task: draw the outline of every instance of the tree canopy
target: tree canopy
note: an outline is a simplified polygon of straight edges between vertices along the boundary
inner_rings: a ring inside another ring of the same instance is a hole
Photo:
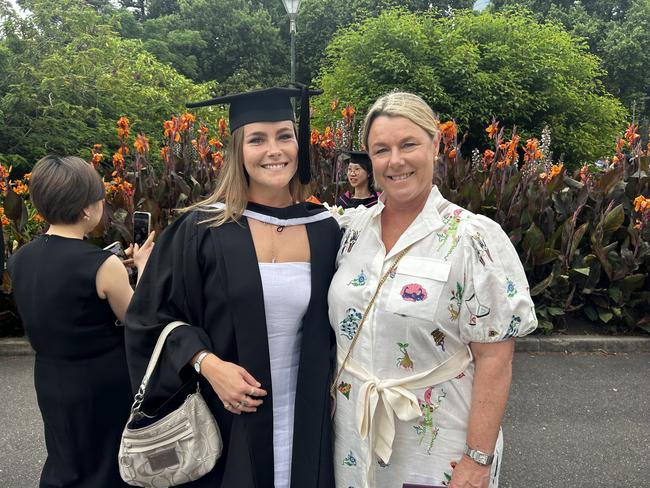
[[[620,98],[634,115],[646,123],[650,123],[650,79],[645,72],[650,60],[648,25],[650,25],[650,0],[554,0],[550,2],[539,0],[493,0],[491,9],[497,11],[511,11],[523,8],[540,20],[562,23],[572,34],[586,39],[592,53],[600,57],[607,72],[604,78],[604,83],[609,92]]]
[[[321,98],[320,113],[327,114],[327,97],[337,97],[365,111],[378,96],[395,89],[404,89],[421,95],[444,119],[453,118],[471,135],[470,146],[485,142],[484,128],[494,116],[505,126],[516,126],[524,134],[539,134],[546,125],[552,129],[555,152],[566,156],[568,162],[592,161],[609,152],[625,118],[625,110],[618,101],[603,90],[599,78],[603,73],[598,59],[587,52],[587,48],[556,24],[540,24],[532,17],[512,14],[462,13],[449,17],[415,14],[402,10],[392,10],[339,32],[327,49],[327,61],[318,81],[326,95]]]
[[[145,50],[140,41],[122,39],[95,11],[74,0],[39,1],[30,7],[32,14],[23,19],[3,10],[4,26],[0,42],[0,64],[3,73],[12,75],[0,77],[0,158],[19,166],[30,167],[37,159],[50,152],[77,154],[97,143],[117,145],[115,122],[120,116],[129,115],[133,129],[155,137],[162,133],[161,123],[171,113],[181,110],[187,101],[207,96],[209,87],[196,85]]]

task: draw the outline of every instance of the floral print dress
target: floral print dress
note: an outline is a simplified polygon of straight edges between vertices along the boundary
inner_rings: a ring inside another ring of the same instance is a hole
[[[336,486],[344,488],[400,488],[404,482],[446,487],[464,448],[471,401],[474,366],[467,348],[470,342],[490,343],[528,334],[536,328],[537,322],[524,271],[514,247],[499,225],[484,216],[473,214],[444,199],[437,188],[433,187],[424,209],[387,254],[381,239],[380,215],[384,207],[383,198],[372,208],[360,207],[343,215],[339,223],[346,229],[337,260],[337,269],[328,294],[330,321],[337,337],[338,363],[340,367],[356,332],[363,313],[376,289],[381,276],[389,270],[397,253],[412,245],[383,286],[360,334],[348,364],[337,382],[335,420],[335,464]],[[491,487],[497,488],[502,442],[500,435],[495,450]],[[443,376],[434,376],[446,368]]]

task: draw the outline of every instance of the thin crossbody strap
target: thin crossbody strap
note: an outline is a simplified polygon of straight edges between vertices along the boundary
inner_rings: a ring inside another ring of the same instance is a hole
[[[375,302],[383,285],[388,278],[395,270],[399,262],[410,249],[413,245],[411,244],[400,252],[396,256],[391,266],[381,278],[378,283],[377,287],[364,312],[356,332],[352,340],[351,344],[332,384],[330,392],[332,396],[335,396],[336,385],[351,355],[353,349],[361,332],[363,326],[369,314],[371,309]]]
[[[157,342],[153,351],[145,373],[138,391],[135,396],[131,411],[132,415],[139,413],[142,402],[143,402],[147,384],[157,364],[165,342],[170,333],[178,327],[181,326],[190,326],[186,323],[181,321],[175,321],[170,323],[163,329],[158,338]]]

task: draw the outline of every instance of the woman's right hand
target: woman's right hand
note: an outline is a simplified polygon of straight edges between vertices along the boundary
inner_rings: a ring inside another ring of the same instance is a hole
[[[223,361],[211,352],[201,363],[201,373],[208,381],[228,411],[239,416],[242,412],[253,413],[264,401],[258,398],[266,396],[267,392],[261,388],[261,384],[242,367],[230,362]]]

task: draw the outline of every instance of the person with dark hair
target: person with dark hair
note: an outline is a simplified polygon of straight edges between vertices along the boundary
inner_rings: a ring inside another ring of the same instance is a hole
[[[122,429],[128,416],[131,399],[129,378],[124,347],[124,328],[116,325],[123,319],[132,294],[125,267],[118,257],[83,240],[85,235],[94,229],[102,218],[104,201],[104,184],[96,170],[84,160],[74,157],[46,156],[34,166],[30,184],[30,199],[49,225],[47,232],[21,248],[12,256],[8,263],[16,304],[30,342],[36,353],[34,371],[36,394],[44,425],[46,447],[48,455],[41,474],[40,488],[82,487],[105,488],[125,486],[120,477],[116,458]],[[135,246],[133,256],[135,266],[142,274],[153,245],[153,233],[141,247]]]
[[[204,399],[220,427],[224,453],[210,472],[183,487],[238,488],[333,488],[329,386],[333,340],[329,325],[326,296],[340,240],[340,228],[324,206],[304,202],[306,186],[311,180],[309,154],[309,98],[310,89],[277,87],[192,104],[187,107],[229,103],[230,139],[223,168],[213,194],[190,208],[161,235],[127,315],[127,352],[133,387],[139,385],[159,335],[169,322],[182,321],[190,325],[176,328],[167,339],[155,375],[150,378],[143,409],[150,416],[186,382],[194,386],[198,378]],[[299,129],[296,133],[291,97],[301,97]]]
[[[348,156],[347,177],[349,183],[353,191],[347,191],[338,197],[337,205],[345,209],[352,208],[362,205],[366,207],[370,207],[376,204],[380,194],[374,190],[374,179],[373,175],[372,164],[367,152],[363,151],[345,151]]]

